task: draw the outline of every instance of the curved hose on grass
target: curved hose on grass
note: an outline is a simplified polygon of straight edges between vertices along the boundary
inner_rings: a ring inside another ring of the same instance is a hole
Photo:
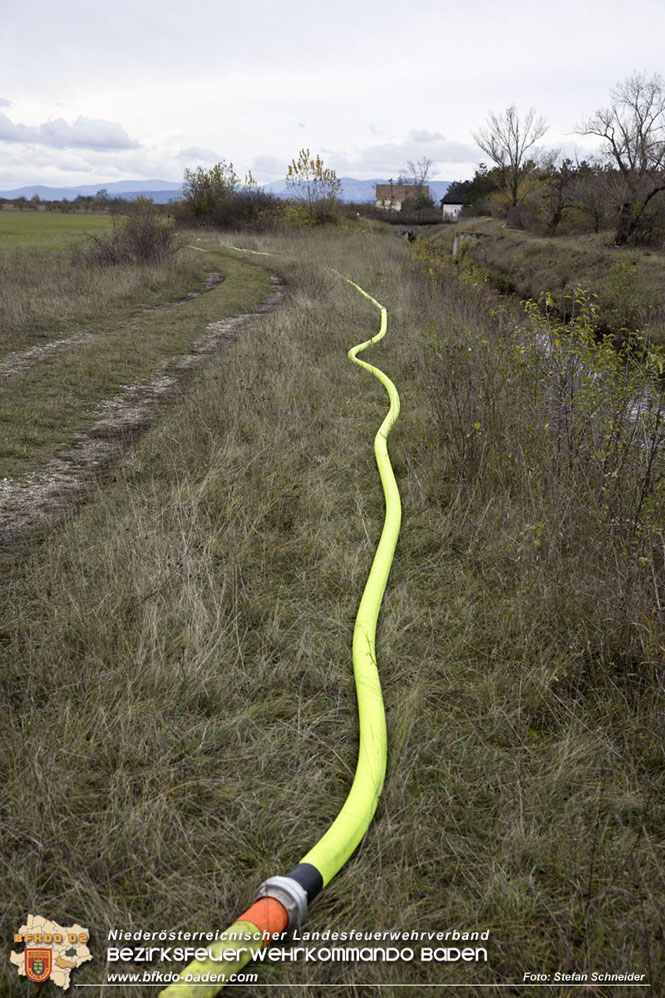
[[[352,280],[343,278],[381,311],[380,329],[374,337],[353,347],[348,354],[349,359],[374,375],[385,386],[389,399],[389,409],[375,437],[374,451],[384,493],[386,511],[384,525],[358,610],[353,633],[353,664],[359,715],[359,750],[355,776],[345,803],[328,831],[286,876],[273,876],[260,885],[253,904],[216,942],[207,948],[208,959],[189,964],[184,973],[186,983],[169,985],[160,995],[170,998],[211,998],[252,959],[254,953],[287,929],[299,927],[305,918],[308,905],[339,871],[363,839],[377,807],[385,776],[387,747],[385,715],[376,661],[375,638],[377,621],[399,533],[401,521],[401,500],[387,449],[387,438],[399,414],[399,395],[392,381],[379,369],[358,358],[358,354],[384,337],[387,329],[387,310]]]

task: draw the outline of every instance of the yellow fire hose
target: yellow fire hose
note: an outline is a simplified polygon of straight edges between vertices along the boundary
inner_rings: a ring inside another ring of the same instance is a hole
[[[376,661],[375,642],[376,625],[399,533],[401,521],[401,500],[388,453],[387,438],[399,414],[399,396],[393,383],[382,371],[358,358],[358,354],[384,337],[387,329],[387,310],[352,280],[343,278],[381,311],[380,330],[374,337],[352,348],[348,358],[374,375],[387,388],[389,409],[375,437],[374,451],[384,493],[386,511],[383,529],[357,613],[353,636],[353,664],[359,715],[359,750],[355,776],[345,803],[328,831],[286,876],[273,876],[260,885],[252,905],[215,943],[207,947],[208,959],[191,962],[181,974],[182,984],[174,983],[160,993],[169,998],[211,998],[252,959],[252,950],[261,949],[274,936],[301,925],[306,915],[308,904],[343,866],[362,840],[375,812],[385,776],[387,749],[385,715]]]

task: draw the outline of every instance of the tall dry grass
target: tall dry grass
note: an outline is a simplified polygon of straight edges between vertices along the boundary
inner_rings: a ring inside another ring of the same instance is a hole
[[[191,254],[183,253],[156,263],[119,263],[109,267],[100,267],[81,251],[64,250],[0,252],[0,351],[26,348],[84,324],[98,325],[130,309],[180,295],[193,288],[201,278],[201,260]]]
[[[558,460],[547,417],[547,392],[536,384],[518,348],[526,335],[483,287],[463,286],[452,272],[428,272],[398,239],[353,228],[245,241],[288,280],[288,299],[278,313],[257,318],[208,368],[182,404],[123,458],[92,503],[37,549],[6,555],[3,583],[9,611],[1,633],[8,711],[2,716],[5,939],[30,911],[90,926],[95,961],[76,972],[76,983],[100,982],[108,928],[217,929],[245,909],[259,880],[291,867],[324,831],[345,797],[355,763],[357,728],[350,649],[354,615],[382,522],[382,499],[370,444],[386,406],[381,387],[346,360],[346,350],[376,329],[376,311],[328,268],[353,278],[389,308],[389,336],[370,356],[398,385],[403,409],[389,445],[405,505],[403,528],[380,622],[377,651],[388,716],[390,767],[377,815],[360,849],[312,907],[309,929],[491,930],[488,964],[306,964],[261,966],[261,981],[311,994],[361,994],[363,984],[457,984],[456,994],[488,994],[473,985],[513,983],[522,996],[541,993],[520,985],[525,971],[632,970],[646,973],[655,990],[662,979],[663,887],[662,618],[657,609],[663,574],[653,546],[662,514],[654,501],[631,543],[594,515],[593,493]],[[22,989],[7,963],[1,981],[7,995]],[[257,996],[262,989],[248,984],[236,993]]]

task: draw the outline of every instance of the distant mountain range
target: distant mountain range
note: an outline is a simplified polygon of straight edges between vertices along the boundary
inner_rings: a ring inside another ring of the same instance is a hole
[[[181,183],[158,180],[136,181],[132,180],[73,187],[51,187],[40,185],[34,185],[6,191],[0,191],[0,197],[8,199],[24,197],[30,200],[36,193],[41,200],[73,200],[80,196],[94,196],[101,190],[105,190],[109,196],[130,200],[143,196],[151,199],[156,203],[164,204],[179,197],[182,190]],[[342,185],[341,194],[343,201],[357,203],[369,203],[375,201],[375,184],[387,184],[390,180],[381,178],[366,180],[345,177],[340,179]],[[449,181],[429,181],[430,195],[435,201],[439,201],[445,194],[450,185]],[[287,197],[291,195],[284,180],[279,180],[264,185],[264,189],[278,197]]]
[[[73,187],[51,187],[40,185],[33,185],[7,191],[0,191],[0,197],[11,199],[22,197],[29,199],[36,194],[43,200],[73,200],[79,196],[94,196],[101,190],[106,190],[110,197],[120,197],[131,200],[140,196],[149,197],[156,203],[165,203],[181,194],[181,183],[155,179],[146,181],[123,181]]]

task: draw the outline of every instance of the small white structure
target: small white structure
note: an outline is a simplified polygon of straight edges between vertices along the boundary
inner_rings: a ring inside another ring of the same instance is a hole
[[[459,195],[451,194],[446,194],[442,200],[443,217],[446,219],[456,220],[465,204],[463,200]]]

